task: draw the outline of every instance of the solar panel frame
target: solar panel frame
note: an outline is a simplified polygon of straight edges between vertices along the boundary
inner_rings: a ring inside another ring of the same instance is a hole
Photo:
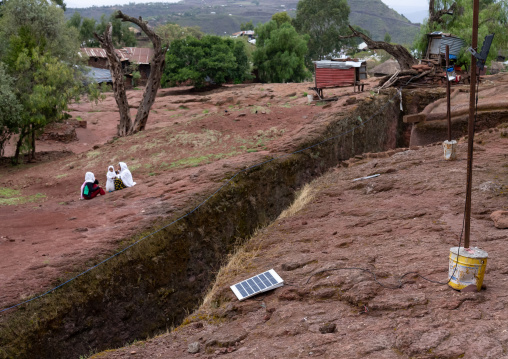
[[[254,276],[235,284],[230,287],[240,301],[264,292],[283,286],[284,282],[282,278],[272,269]]]

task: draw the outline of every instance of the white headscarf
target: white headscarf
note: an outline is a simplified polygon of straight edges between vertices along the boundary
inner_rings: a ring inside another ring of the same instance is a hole
[[[113,179],[117,177],[115,176],[117,176],[113,166],[109,166],[108,168],[107,177],[109,179]],[[111,168],[111,172],[110,170]]]
[[[86,172],[85,176],[85,180],[81,187],[80,194],[80,198],[83,199],[84,199],[83,195],[83,191],[84,187],[87,182],[92,183],[96,182],[95,181],[95,177],[93,173],[91,172]]]
[[[95,177],[93,173],[91,172],[86,172],[85,177],[85,182],[87,182],[94,183],[95,181]]]
[[[134,186],[137,183],[133,181],[132,175],[127,166],[126,163],[122,162],[119,162],[119,163],[121,170],[119,176],[124,184],[125,186],[130,187]]]

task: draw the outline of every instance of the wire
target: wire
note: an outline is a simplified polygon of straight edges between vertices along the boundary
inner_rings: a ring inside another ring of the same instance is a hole
[[[254,168],[258,167],[276,160],[279,160],[315,147],[332,140],[346,135],[352,132],[356,129],[363,126],[375,117],[391,103],[394,98],[399,95],[397,91],[394,95],[369,118],[358,125],[354,126],[349,130],[335,136],[329,137],[324,140],[305,148],[258,163],[239,171],[235,174],[202,202],[189,212],[183,215],[170,223],[151,233],[145,236],[118,252],[70,279],[38,296],[0,310],[0,313],[7,311],[45,296],[53,292],[63,286],[87,273],[106,262],[110,260],[146,239],[177,222],[185,218],[197,210],[231,182],[240,174]],[[412,76],[400,89],[401,89],[408,85],[416,76]]]

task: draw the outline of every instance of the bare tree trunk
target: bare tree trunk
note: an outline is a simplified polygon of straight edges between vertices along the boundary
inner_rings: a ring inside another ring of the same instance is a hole
[[[106,50],[106,52],[112,77],[114,96],[119,109],[120,117],[120,123],[118,127],[118,136],[125,136],[129,134],[132,126],[130,111],[126,94],[121,62],[114,48],[112,38],[112,26],[109,22],[103,35],[98,35],[94,33],[95,38],[98,40],[102,48]]]
[[[338,38],[343,39],[357,37],[361,37],[366,44],[367,44],[369,49],[380,49],[384,50],[394,57],[399,64],[401,71],[411,69],[412,65],[417,64],[417,60],[412,56],[406,48],[401,45],[395,44],[395,45],[382,41],[375,41],[371,39],[366,35],[356,30],[351,26],[349,25],[350,30],[352,31],[352,35],[346,36],[341,36]]]
[[[124,21],[131,22],[139,26],[144,33],[149,37],[153,45],[154,51],[154,55],[150,63],[150,74],[145,89],[142,100],[138,109],[134,123],[129,132],[131,134],[144,130],[146,125],[151,107],[155,100],[157,92],[160,86],[161,79],[163,72],[165,61],[165,47],[162,48],[161,39],[153,30],[149,28],[147,22],[142,20],[142,18],[137,19],[124,14],[119,10],[116,16]]]

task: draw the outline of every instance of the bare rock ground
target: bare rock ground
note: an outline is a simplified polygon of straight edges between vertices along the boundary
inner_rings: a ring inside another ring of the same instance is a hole
[[[166,334],[116,350],[100,353],[92,358],[292,358],[313,357],[336,358],[483,358],[508,359],[508,269],[507,229],[497,229],[489,216],[495,211],[507,209],[508,182],[507,167],[508,139],[501,137],[499,128],[477,133],[474,157],[471,244],[487,251],[489,256],[484,283],[486,287],[481,292],[463,293],[432,281],[447,282],[449,248],[458,245],[462,227],[466,183],[466,140],[460,139],[458,161],[444,161],[441,144],[386,153],[384,158],[359,157],[348,161],[348,167],[338,167],[302,190],[294,205],[269,226],[263,229],[232,257],[228,265],[220,272],[216,283],[199,310],[189,316],[181,326]],[[273,267],[286,282],[286,286],[241,302],[237,300],[229,286]],[[353,182],[356,178],[379,173],[379,177]]]
[[[322,105],[308,104],[306,94],[311,83],[295,84],[252,84],[227,86],[210,92],[194,92],[189,88],[161,89],[151,111],[146,130],[134,136],[123,138],[115,138],[119,115],[112,93],[97,105],[86,101],[72,105],[70,122],[86,121],[88,126],[75,128],[77,140],[64,143],[50,140],[37,140],[38,162],[14,167],[5,161],[0,167],[0,308],[9,307],[45,291],[99,262],[121,246],[120,242],[151,226],[160,218],[168,218],[218,189],[225,180],[240,170],[294,148],[301,141],[326,124],[326,118],[318,115],[349,108],[342,105],[352,92],[351,87],[327,91],[327,96],[343,96],[339,101],[324,110]],[[94,172],[101,185],[105,186],[107,167],[125,161],[131,170],[137,185],[129,189],[110,193],[90,201],[79,201],[79,189],[88,170]],[[142,97],[142,91],[127,92],[133,116]],[[361,98],[370,95],[367,91],[354,96]],[[12,155],[14,147],[6,148],[6,155]]]

